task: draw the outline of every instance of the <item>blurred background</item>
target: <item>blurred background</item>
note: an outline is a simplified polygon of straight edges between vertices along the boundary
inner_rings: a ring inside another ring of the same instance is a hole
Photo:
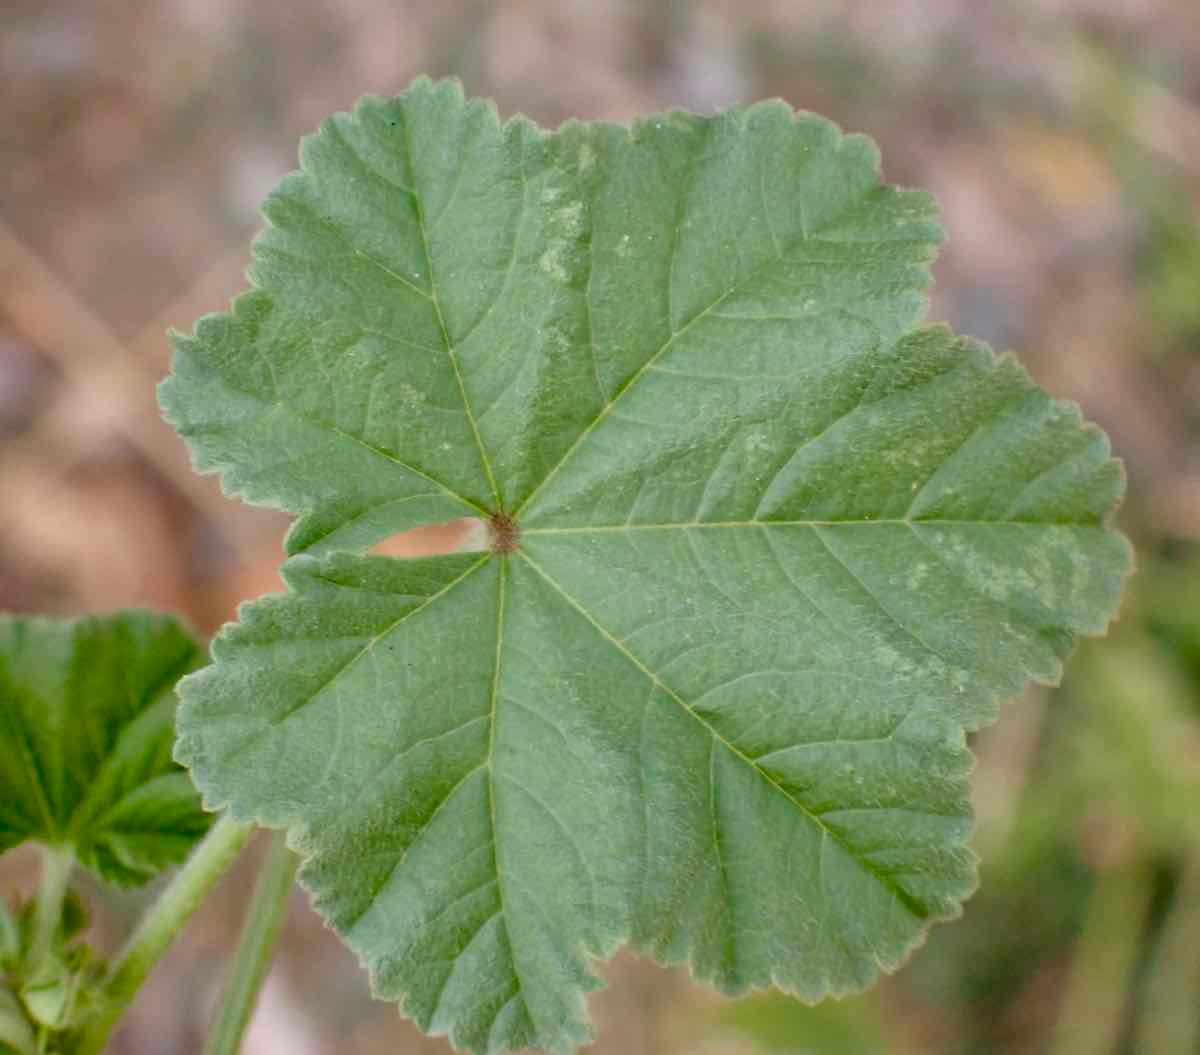
[[[715,0],[711,2],[294,0],[268,5],[225,0],[0,0],[0,609],[63,613],[144,604],[183,612],[206,635],[232,615],[236,601],[276,588],[284,518],[222,498],[215,481],[191,474],[182,444],[157,416],[153,388],[168,366],[165,330],[222,307],[240,287],[259,200],[295,162],[296,139],[364,92],[396,93],[418,72],[461,75],[469,91],[553,125],[569,116],[617,119],[677,105],[701,111],[775,94],[879,140],[889,180],[928,187],[941,199],[950,239],[938,265],[933,317],[1019,353],[1037,380],[1107,428],[1130,473],[1122,524],[1137,544],[1140,568],[1109,639],[1082,647],[1059,690],[1034,689],[977,739],[976,795],[983,884],[959,923],[936,928],[915,959],[868,995],[809,1010],[776,995],[729,1004],[672,973],[622,955],[608,971],[612,986],[594,999],[601,1055],[959,1053],[1198,1055],[1200,1044],[1200,13],[1196,0],[840,0]],[[363,974],[295,893],[283,947],[246,1045],[248,1055],[448,1052],[370,998]],[[252,852],[154,975],[111,1050],[128,1055],[197,1052],[252,878]],[[114,947],[147,896],[91,887],[96,941]],[[34,858],[18,851],[0,863],[0,895],[28,887]]]

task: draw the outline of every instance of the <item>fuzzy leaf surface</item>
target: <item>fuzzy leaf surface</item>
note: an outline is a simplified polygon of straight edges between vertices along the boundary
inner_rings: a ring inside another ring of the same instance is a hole
[[[27,840],[70,846],[81,863],[103,879],[125,885],[141,883],[182,859],[209,825],[188,775],[172,759],[176,702],[174,688],[179,678],[202,662],[201,650],[175,619],[142,611],[65,622],[0,615],[0,853]]]
[[[369,967],[375,987],[425,1028],[479,1053],[527,1047],[566,1052],[590,1037],[585,998],[601,961],[626,941],[731,993],[773,983],[808,1000],[861,988],[902,961],[933,921],[953,916],[973,885],[965,737],[1030,678],[1054,681],[1077,635],[1103,631],[1131,558],[1125,541],[1106,526],[1124,485],[1103,434],[1037,388],[1013,359],[919,322],[940,227],[928,196],[883,185],[873,144],[776,102],[705,117],[671,112],[621,127],[571,122],[552,134],[464,97],[456,83],[420,80],[396,100],[367,99],[304,142],[301,167],[269,198],[251,272],[256,289],[178,340],[162,403],[202,469],[221,472],[228,491],[296,513],[283,571],[289,592],[250,603],[214,643],[214,665],[185,681],[178,750],[211,805],[292,833],[316,906]],[[360,551],[416,524],[502,513],[518,524],[513,548],[402,561]]]

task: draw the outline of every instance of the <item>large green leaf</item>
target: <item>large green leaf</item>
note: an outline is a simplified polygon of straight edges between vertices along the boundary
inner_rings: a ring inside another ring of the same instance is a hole
[[[182,859],[209,823],[187,774],[172,760],[177,679],[202,662],[199,647],[174,619],[141,611],[65,622],[0,615],[0,853],[27,840],[70,846],[82,863],[103,878],[123,884],[139,883]]]
[[[212,805],[292,833],[315,904],[371,969],[374,986],[422,1025],[478,1052],[530,1046],[565,1051],[589,1036],[584,992],[597,984],[593,965],[625,940],[730,992],[773,983],[808,1000],[859,988],[902,961],[932,921],[952,916],[974,884],[964,736],[1029,678],[1054,680],[1077,634],[1103,631],[1130,560],[1127,543],[1105,526],[1124,486],[1103,434],[1036,388],[1015,362],[940,329],[916,329],[939,229],[929,197],[881,185],[874,145],[775,102],[705,118],[674,112],[620,127],[572,122],[552,134],[464,97],[456,83],[419,81],[397,100],[368,99],[303,143],[302,166],[270,197],[251,275],[258,288],[181,338],[162,402],[203,469],[221,471],[228,490],[300,514],[288,540],[287,594],[254,602],[214,643],[215,665],[184,681],[179,752]],[[488,552],[406,561],[355,552],[407,527],[466,515],[491,520]]]

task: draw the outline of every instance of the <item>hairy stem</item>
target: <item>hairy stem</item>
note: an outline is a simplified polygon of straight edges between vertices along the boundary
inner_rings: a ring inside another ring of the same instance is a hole
[[[77,1055],[98,1055],[114,1025],[129,1005],[147,975],[221,877],[226,873],[253,830],[252,826],[241,824],[228,815],[222,815],[142,920],[113,965],[99,993],[95,1015],[82,1030],[76,1050]]]
[[[288,898],[299,861],[287,847],[284,832],[274,834],[245,919],[239,946],[227,980],[218,1013],[204,1050],[205,1055],[237,1055],[243,1034],[249,1022],[261,987],[265,979],[286,914]]]
[[[35,901],[32,934],[27,963],[35,971],[51,953],[61,922],[64,902],[74,861],[74,854],[68,846],[42,846],[42,874]]]

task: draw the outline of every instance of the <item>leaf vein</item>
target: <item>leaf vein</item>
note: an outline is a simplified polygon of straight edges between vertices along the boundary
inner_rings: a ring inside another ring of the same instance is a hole
[[[418,230],[430,285],[429,296],[461,397],[465,414],[470,426],[485,474],[497,505],[501,504],[500,492],[470,402],[454,344],[450,337],[438,294],[436,277],[433,264],[421,197],[417,195],[414,200]],[[401,109],[397,111],[404,141],[404,155],[409,174],[409,182],[416,183],[413,161],[413,150],[407,112]]]
[[[927,642],[924,638],[898,618],[882,601],[876,592],[870,588],[867,584],[831,546],[823,536],[822,529],[814,526],[812,530],[825,549],[836,562],[866,594],[881,613],[907,636],[929,653],[943,661],[952,669],[958,669],[958,663]]]
[[[827,828],[818,815],[726,738],[705,718],[690,706],[650,668],[632,652],[523,550],[521,556],[567,603],[584,617],[602,637],[608,641],[680,707],[732,753],[746,763],[771,787],[785,798],[818,829],[838,841],[856,861],[886,889],[894,893],[902,902],[909,913],[920,921],[928,916],[913,896],[880,873],[871,862],[864,859]]]

